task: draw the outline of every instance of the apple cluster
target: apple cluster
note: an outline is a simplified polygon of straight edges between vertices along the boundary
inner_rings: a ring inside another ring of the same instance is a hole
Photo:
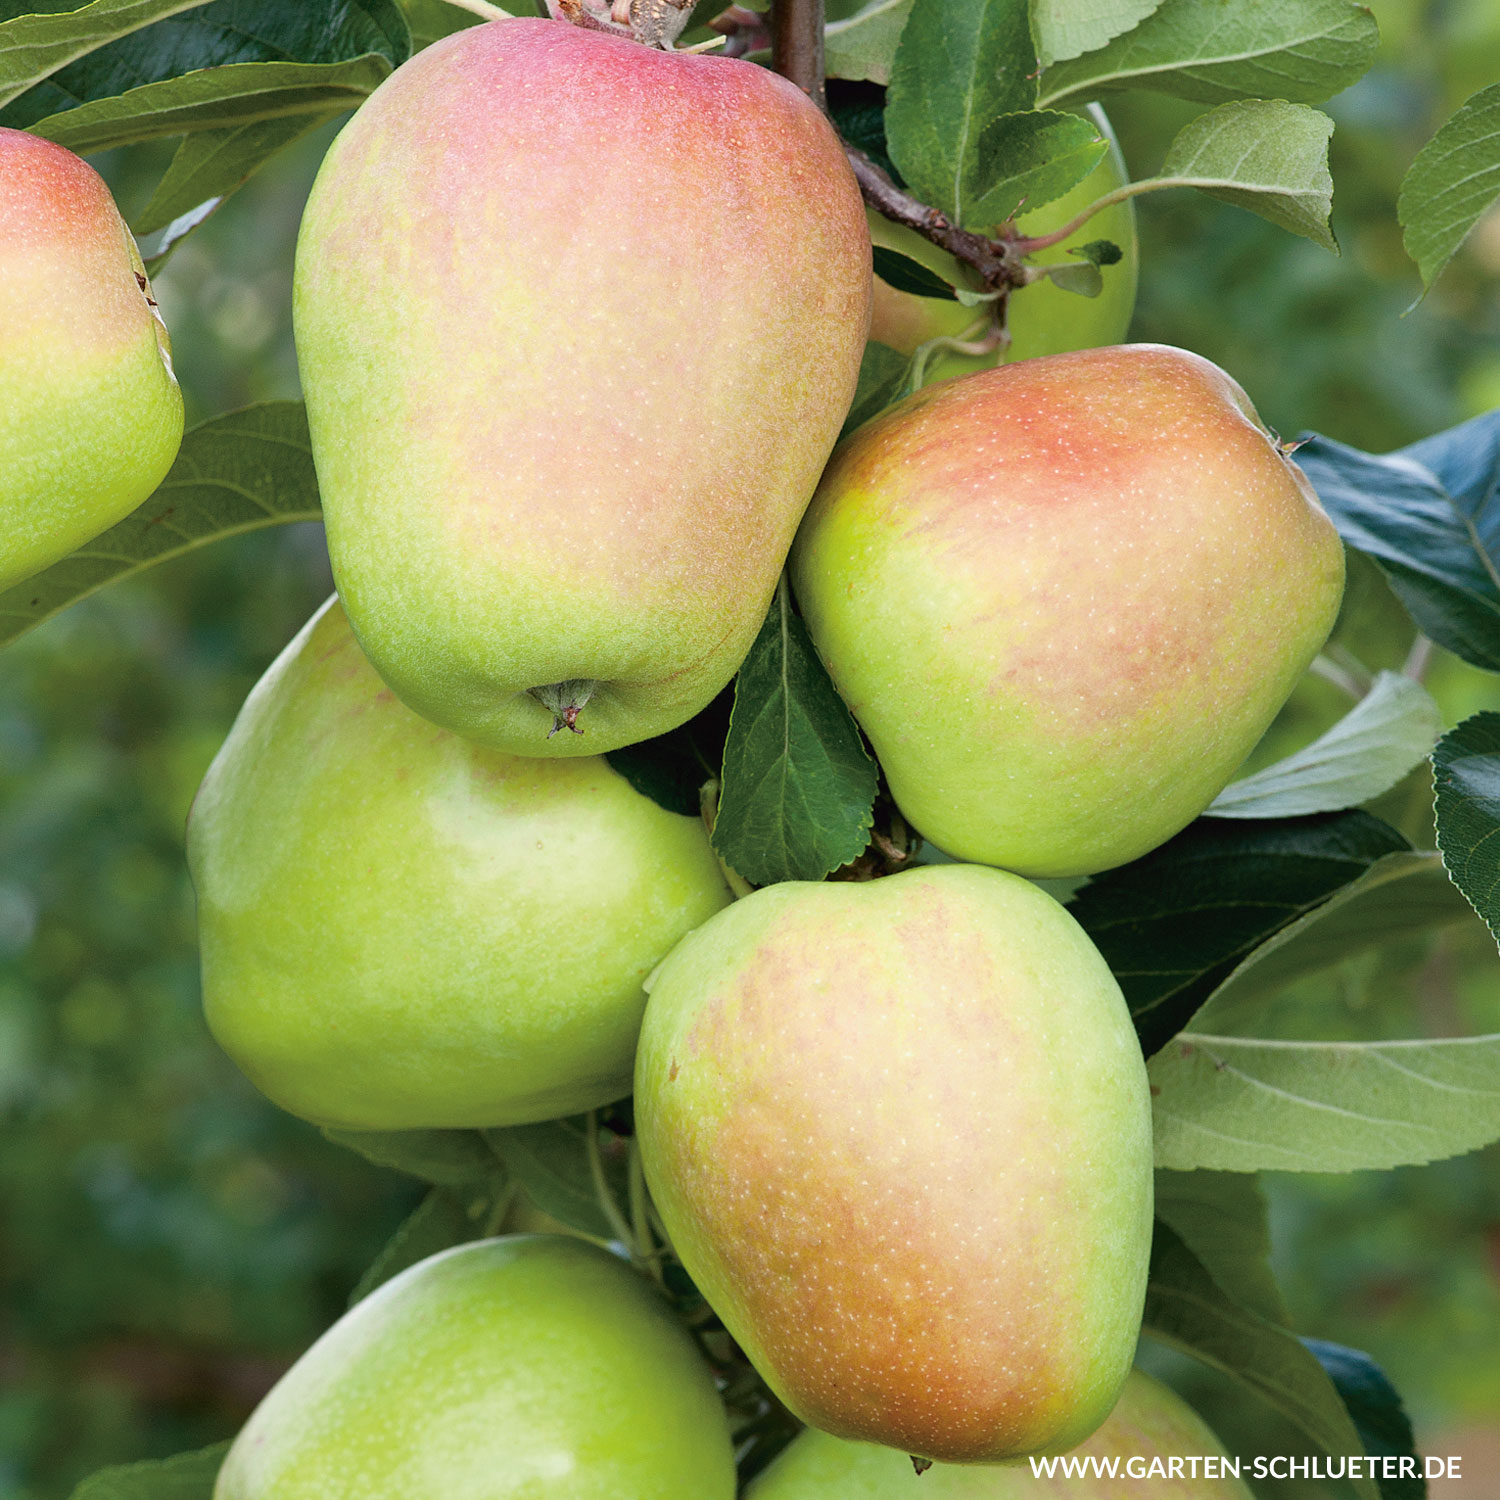
[[[187,847],[199,903],[205,1009],[215,1037],[270,1099],[319,1126],[367,1132],[514,1127],[597,1109],[629,1095],[650,1199],[672,1252],[774,1395],[807,1429],[749,1488],[754,1500],[1102,1495],[1096,1481],[1035,1479],[1019,1458],[1074,1449],[1107,1457],[1220,1451],[1173,1394],[1132,1371],[1152,1228],[1151,1117],[1144,1060],[1119,986],[1085,933],[1038,879],[1081,877],[1131,861],[1183,829],[1227,783],[1329,633],[1343,591],[1342,547],[1307,482],[1229,376],[1192,354],[1150,345],[1083,347],[1124,333],[1038,324],[1035,359],[973,358],[839,442],[869,331],[910,343],[913,311],[871,277],[871,226],[836,133],[800,90],[751,63],[662,51],[556,20],[498,20],[449,36],[397,70],[337,137],[310,196],[298,244],[294,326],[337,590],[253,690],[194,802]],[[255,1412],[224,1463],[216,1500],[726,1500],[736,1492],[735,1447],[713,1370],[651,1281],[605,1247],[562,1234],[509,1234],[417,1263],[361,1302],[300,1360]],[[60,147],[0,130],[0,281],[7,405],[0,417],[0,586],[45,568],[141,502],[171,464],[183,422],[166,339],[133,243],[98,177]],[[784,883],[752,891],[719,861],[704,825],[643,796],[603,756],[681,726],[725,688],[750,649],[784,569],[824,665],[873,747],[900,815],[941,853],[884,879]],[[1237,1500],[1239,1480],[1195,1480],[1182,1496]]]

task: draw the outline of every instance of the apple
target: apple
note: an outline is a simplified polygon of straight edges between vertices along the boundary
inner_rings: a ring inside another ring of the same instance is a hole
[[[794,591],[825,666],[873,744],[903,816],[950,855],[1039,877],[1090,874],[1137,858],[1179,831],[1213,800],[1261,736],[1328,635],[1340,605],[1344,567],[1341,543],[1305,477],[1259,420],[1246,394],[1223,371],[1196,355],[1158,345],[1130,345],[1037,358],[922,390],[850,436],[830,465],[793,548]]]
[[[335,576],[357,636],[384,679],[417,713],[494,749],[544,758],[600,753],[674,728],[707,704],[737,670],[761,625],[793,535],[851,403],[868,323],[870,244],[857,185],[833,129],[803,93],[770,71],[739,60],[669,53],[548,19],[508,19],[473,27],[434,44],[397,70],[356,114],[325,158],[302,223],[296,262],[295,331]]]
[[[73,152],[27,132],[0,129],[0,391],[0,590],[55,563],[121,519],[150,497],[176,458],[183,431],[183,402],[171,363],[169,338],[153,298],[138,251],[102,178]]]
[[[1070,1459],[1099,1461],[1106,1471],[1071,1477],[1055,1470],[1052,1476],[1034,1475],[1030,1466],[974,1466],[936,1465],[919,1476],[905,1457],[881,1446],[846,1442],[815,1430],[806,1430],[749,1487],[745,1500],[952,1500],[1160,1500],[1251,1500],[1251,1492],[1240,1478],[1220,1475],[1218,1462],[1210,1476],[1201,1460],[1226,1458],[1220,1442],[1195,1411],[1171,1390],[1138,1371],[1132,1371],[1115,1410],[1093,1436],[1067,1454]],[[1115,1464],[1117,1477],[1109,1477],[1109,1464]],[[1174,1478],[1170,1466],[1176,1460],[1179,1472]],[[1199,1459],[1196,1476],[1190,1460]]]
[[[668,1306],[649,1283],[611,1254],[574,1238],[522,1235],[468,1244],[422,1261],[369,1294],[318,1340],[267,1395],[229,1450],[214,1490],[214,1500],[512,1500],[733,1500],[736,1476],[726,1417],[709,1371]]]
[[[197,795],[188,826],[188,855],[198,895],[205,1009],[212,1033],[255,1083],[279,1105],[320,1125],[372,1130],[513,1125],[586,1110],[628,1093],[647,975],[677,941],[731,899],[701,821],[663,810],[598,758],[546,761],[503,756],[430,724],[400,704],[365,660],[336,601],[330,601],[293,641],[252,692]]]
[[[1135,302],[1138,262],[1134,202],[1128,199],[1097,214],[1070,237],[1033,258],[1038,263],[1070,260],[1069,251],[1094,240],[1110,240],[1123,252],[1120,262],[1102,268],[1104,290],[1090,299],[1059,288],[1047,278],[1012,293],[1007,307],[1008,348],[981,355],[936,353],[925,369],[925,384],[1032,357],[1118,343],[1127,334]],[[870,338],[910,356],[923,342],[938,337],[963,338],[984,314],[955,302],[897,291],[875,277]],[[1130,180],[1109,119],[1096,104],[1085,111],[1109,143],[1109,151],[1088,178],[1062,197],[1018,219],[1020,233],[1034,237],[1056,231],[1094,201]],[[956,260],[915,232],[868,210],[873,243],[914,258],[954,284],[965,284]]]
[[[637,1059],[635,1119],[646,1178],[673,1245],[689,1274],[771,1388],[799,1419],[835,1435],[946,1462],[993,1462],[1081,1442],[1111,1411],[1130,1366],[1140,1328],[1152,1223],[1151,1117],[1145,1066],[1123,998],[1102,957],[1072,918],[1036,885],[999,870],[947,864],[864,882],[785,883],[760,889],[717,915],[674,949],[653,981]]]

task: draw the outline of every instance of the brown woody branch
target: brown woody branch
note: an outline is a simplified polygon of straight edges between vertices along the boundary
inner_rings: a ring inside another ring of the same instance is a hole
[[[827,105],[824,77],[824,38],[825,0],[775,0],[772,18],[772,61],[774,69],[797,85],[826,111]]]

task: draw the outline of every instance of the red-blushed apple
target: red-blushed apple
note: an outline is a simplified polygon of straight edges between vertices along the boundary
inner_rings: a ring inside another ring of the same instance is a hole
[[[1247,1484],[1224,1466],[1227,1456],[1217,1438],[1193,1409],[1167,1387],[1133,1370],[1108,1421],[1056,1464],[1045,1460],[1039,1473],[1031,1465],[981,1466],[936,1465],[919,1476],[905,1457],[876,1445],[849,1443],[812,1429],[805,1432],[750,1486],[745,1500],[961,1500],[1253,1500]],[[1092,1467],[1069,1474],[1065,1465],[1075,1462]]]
[[[925,384],[997,365],[1038,356],[1118,343],[1127,333],[1135,304],[1138,264],[1134,203],[1126,200],[1100,212],[1062,242],[1033,257],[1038,264],[1077,259],[1068,252],[1093,241],[1109,240],[1122,252],[1119,262],[1102,267],[1103,290],[1093,299],[1061,289],[1046,277],[1012,293],[1005,316],[1010,343],[984,354],[937,351],[926,366]],[[923,343],[936,337],[963,338],[983,319],[983,312],[954,302],[898,291],[875,277],[870,339],[910,355]],[[1085,180],[1061,198],[1019,218],[1016,226],[1022,235],[1041,236],[1062,228],[1082,209],[1129,180],[1123,157],[1105,113],[1094,104],[1086,113],[1109,143],[1109,152]],[[868,216],[873,244],[899,251],[929,267],[952,284],[964,284],[956,260],[921,236],[869,209]]]
[[[637,1060],[634,1119],[652,1195],[683,1265],[769,1385],[801,1420],[837,1435],[948,1462],[993,1462],[1081,1442],[1109,1414],[1132,1362],[1142,1311],[1153,1207],[1149,1091],[1141,1052],[1121,993],[1098,951],[1070,916],[1036,885],[1000,870],[948,864],[865,882],[785,883],[764,888],[728,907],[676,947],[653,979]]]
[[[1206,808],[1253,747],[1327,637],[1340,605],[1344,568],[1341,542],[1307,481],[1230,377],[1200,356],[1162,346],[1130,345],[1046,357],[979,373],[921,391],[853,434],[831,462],[792,551],[793,587],[823,662],[876,749],[898,807],[919,831],[953,856],[1037,876],[1085,875],[1127,862],[1164,842]]]
[[[790,543],[851,402],[868,322],[871,250],[858,187],[833,129],[802,92],[770,71],[739,60],[672,54],[549,19],[508,19],[474,27],[434,44],[396,71],[358,112],[326,156],[303,219],[296,264],[295,331],[335,576],[357,636],[386,681],[423,716],[498,750],[541,757],[595,754],[669,730],[703,707],[735,673],[760,626]]]
[[[171,364],[169,339],[151,294],[137,248],[103,180],[93,168],[60,145],[21,131],[0,127],[0,464],[0,589],[50,566],[112,525],[150,497],[177,455],[183,429],[183,401]]]
[[[647,975],[676,942],[731,899],[701,820],[663,810],[598,758],[524,759],[481,748],[418,717],[397,700],[365,660],[336,601],[330,601],[287,648],[252,693],[197,795],[189,822],[188,855],[198,897],[205,1011],[213,1034],[256,1084],[282,1107],[322,1125],[365,1130],[496,1126],[541,1120],[589,1109],[628,1094]]]
[[[472,1243],[424,1260],[371,1293],[322,1336],[268,1394],[233,1444],[216,1483],[213,1500],[632,1500],[733,1500],[736,1475],[726,1416],[707,1366],[655,1287],[608,1252],[569,1237],[519,1236]]]

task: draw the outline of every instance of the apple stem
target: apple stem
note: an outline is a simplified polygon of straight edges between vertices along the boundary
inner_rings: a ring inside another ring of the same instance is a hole
[[[512,19],[511,15],[496,5],[490,4],[485,0],[446,0],[446,3],[488,20]]]
[[[628,1144],[628,1182],[630,1211],[633,1235],[634,1257],[659,1286],[664,1286],[661,1254],[652,1232],[648,1207],[649,1199],[646,1186],[642,1159],[637,1139],[633,1137]]]
[[[775,0],[772,13],[772,67],[799,87],[826,113],[827,105],[825,82],[825,0]]]
[[[591,1178],[599,1206],[614,1238],[634,1254],[634,1238],[631,1227],[622,1213],[605,1176],[599,1141],[600,1129],[597,1111],[589,1111],[587,1126],[587,1151]]]

